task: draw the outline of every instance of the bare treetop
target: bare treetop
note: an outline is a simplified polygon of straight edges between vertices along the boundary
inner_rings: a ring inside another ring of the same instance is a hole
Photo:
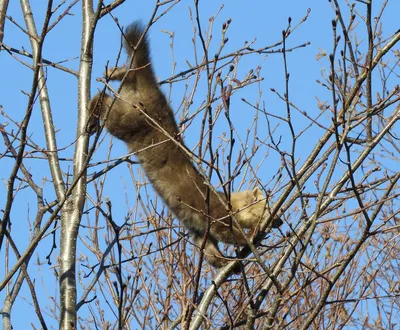
[[[0,282],[0,307],[3,329],[122,329],[394,329],[400,323],[398,269],[399,158],[400,76],[398,1],[319,1],[311,6],[301,1],[262,2],[185,1],[95,1],[86,0],[14,2],[0,0],[0,64],[2,71],[0,130],[0,162],[2,185],[0,189],[0,261],[4,265]],[[125,28],[136,19],[144,23],[139,30]]]

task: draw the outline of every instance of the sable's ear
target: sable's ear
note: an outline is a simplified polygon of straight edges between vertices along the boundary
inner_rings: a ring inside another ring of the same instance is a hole
[[[258,198],[260,194],[260,189],[257,187],[255,187],[252,191],[252,193],[254,201],[256,201]]]

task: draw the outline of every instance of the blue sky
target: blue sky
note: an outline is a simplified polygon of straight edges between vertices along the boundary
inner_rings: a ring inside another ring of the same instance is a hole
[[[288,0],[278,1],[254,0],[248,1],[230,0],[216,1],[200,1],[201,24],[204,32],[208,26],[209,18],[221,10],[215,20],[211,51],[219,47],[221,25],[229,18],[233,19],[226,36],[230,37],[223,54],[228,53],[255,39],[254,48],[266,46],[281,40],[281,31],[286,28],[288,17],[292,18],[293,26],[305,16],[309,7],[311,12],[306,22],[300,26],[288,40],[288,48],[309,42],[308,46],[288,54],[288,61],[291,78],[291,100],[310,115],[319,113],[315,96],[323,100],[331,97],[316,81],[329,64],[326,58],[317,62],[316,55],[325,49],[328,55],[332,47],[331,23],[334,13],[328,1],[315,0],[305,1]],[[149,33],[153,62],[157,77],[162,81],[172,75],[172,61],[176,62],[175,73],[188,69],[187,61],[194,65],[193,48],[193,31],[189,13],[195,9],[192,1],[181,1],[152,27]],[[273,88],[283,94],[284,86],[283,62],[281,53],[267,56],[253,55],[242,60],[238,74],[242,79],[251,70],[262,64],[261,75],[264,79],[261,83],[242,90],[232,97],[231,111],[234,124],[240,135],[244,137],[254,115],[251,108],[242,102],[241,97],[255,104],[261,89],[267,111],[280,115],[285,115],[286,107],[269,88]],[[77,80],[73,75],[48,67],[47,72],[48,85],[55,126],[59,130],[57,134],[60,156],[68,159],[62,163],[63,171],[72,173],[71,159],[73,155],[77,113]],[[65,17],[46,37],[43,58],[56,62],[66,61],[62,65],[78,71],[81,33],[81,3],[71,9],[72,15]],[[3,51],[0,55],[0,62],[3,81],[0,93],[0,104],[7,115],[17,121],[21,122],[26,110],[27,97],[22,91],[29,92],[31,83],[31,71]],[[101,77],[107,62],[112,66],[118,53],[120,45],[120,33],[111,16],[106,16],[98,23],[95,36],[92,93],[103,87],[95,78]],[[134,20],[140,19],[147,23],[154,6],[154,1],[128,1],[112,12],[122,26],[126,26]],[[13,227],[26,226],[28,220],[32,223],[36,210],[35,200],[32,192],[27,189],[17,195],[12,217]],[[47,272],[51,272],[49,265],[36,266],[36,256],[42,261],[49,251],[51,236],[48,241],[33,259],[31,269],[33,279],[37,270],[37,289],[44,305],[48,296],[55,295],[58,288],[52,276],[49,292],[45,292]],[[129,173],[127,167],[110,172],[106,188],[107,193],[114,203],[120,200],[129,205],[134,201],[126,201],[115,191],[134,190],[133,185],[126,177]],[[43,179],[46,198],[50,201],[55,198],[50,181],[50,175],[44,160],[26,160],[25,165],[30,168],[35,179],[39,184]],[[30,52],[29,38],[17,27],[7,20],[5,31],[4,44],[19,49],[23,48]],[[40,109],[36,104],[28,133],[40,148],[45,148],[45,140]],[[400,11],[400,2],[391,1],[384,15],[384,35],[389,36],[399,28],[397,16]],[[30,314],[33,309],[24,299],[20,299],[14,309],[14,316],[23,311],[24,317],[13,317],[15,329],[26,328],[31,320],[36,324],[36,317]],[[0,164],[2,185],[0,189],[0,210],[5,203],[5,192],[6,182],[13,165],[13,161],[2,158]],[[166,84],[162,88],[169,95],[174,110],[179,108],[185,89],[185,82],[174,84],[171,92]],[[262,167],[262,180],[268,183],[280,165],[279,156],[272,153],[267,166]],[[317,129],[304,135],[301,141],[302,151],[297,155],[300,159],[310,150],[321,132]],[[33,14],[39,31],[42,24],[46,1],[32,1]],[[25,26],[19,2],[11,0],[8,13],[21,26]],[[198,125],[192,125],[184,137],[189,146],[193,147],[198,137]],[[128,152],[122,142],[113,139],[112,157],[120,157]],[[110,139],[106,140],[96,152],[94,161],[105,160]],[[206,95],[206,83],[200,84],[192,111],[205,100],[200,95]],[[29,231],[22,229],[19,244],[21,252],[29,239]],[[303,117],[296,115],[295,127],[300,129],[304,126]],[[164,30],[175,34],[173,58],[170,46],[171,38]],[[125,206],[116,214],[123,219],[129,206]],[[15,127],[6,117],[0,115],[0,122]],[[25,286],[20,296],[31,300]],[[263,159],[265,150],[257,154],[256,161]],[[2,250],[0,261],[4,266],[4,254]],[[381,2],[377,1],[375,11],[379,10]],[[219,130],[226,131],[223,121]],[[55,320],[48,322],[57,328]],[[104,165],[88,171],[100,170]],[[365,32],[360,27],[360,37]],[[5,297],[1,291],[0,302]],[[30,59],[21,58],[30,64]],[[359,4],[360,12],[364,7]],[[178,111],[177,116],[183,115]]]

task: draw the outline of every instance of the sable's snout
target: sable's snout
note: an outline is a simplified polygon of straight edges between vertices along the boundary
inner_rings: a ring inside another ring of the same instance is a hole
[[[279,228],[283,223],[283,221],[278,217],[274,219],[272,224],[272,228]]]

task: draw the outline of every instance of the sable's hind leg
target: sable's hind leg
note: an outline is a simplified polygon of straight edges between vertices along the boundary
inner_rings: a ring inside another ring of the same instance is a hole
[[[130,70],[128,67],[124,66],[120,67],[118,67],[108,68],[106,72],[104,74],[105,77],[110,80],[115,80],[119,81],[122,80],[126,73]],[[134,72],[132,69],[129,73],[128,77],[131,78]]]
[[[100,120],[107,112],[110,107],[112,102],[112,98],[108,94],[104,93],[97,93],[90,101],[88,107],[89,118],[87,126],[87,133],[94,134],[99,126]]]

